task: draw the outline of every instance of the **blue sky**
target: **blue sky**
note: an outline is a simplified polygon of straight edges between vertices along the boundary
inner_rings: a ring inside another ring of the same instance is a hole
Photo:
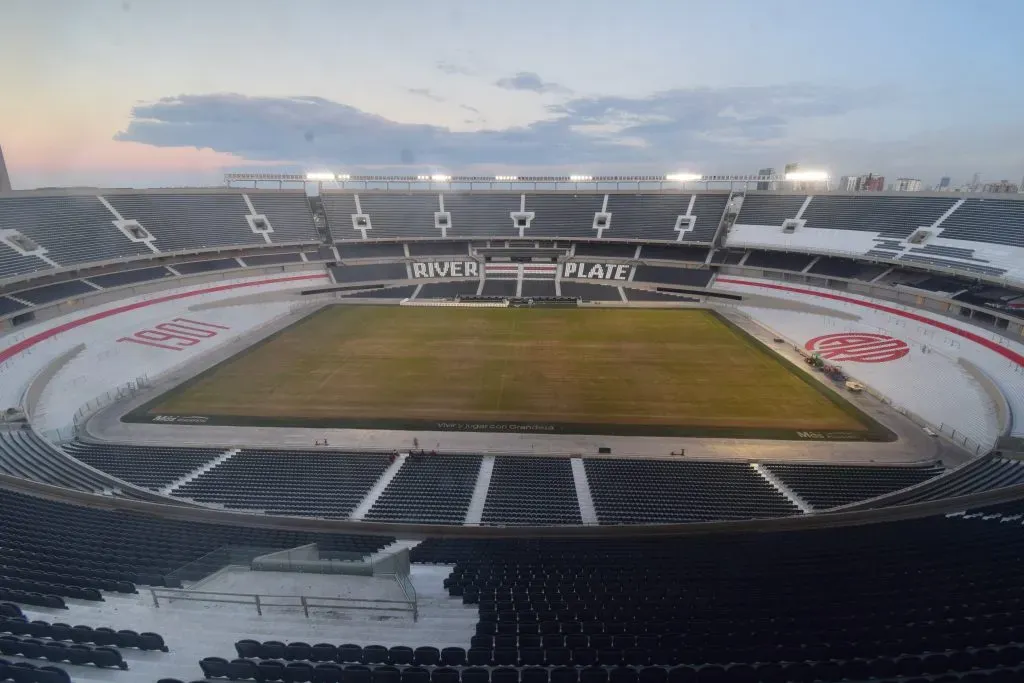
[[[5,0],[0,25],[0,137],[16,187],[81,184],[146,186],[217,183],[223,171],[326,168],[350,172],[457,173],[747,172],[795,161],[839,175],[872,171],[936,181],[940,176],[1020,179],[1024,174],[1023,1],[1009,0],[875,2],[611,0],[489,2],[300,0]]]

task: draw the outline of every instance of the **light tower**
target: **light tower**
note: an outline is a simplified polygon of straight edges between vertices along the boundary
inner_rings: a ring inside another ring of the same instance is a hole
[[[5,163],[3,155],[2,147],[0,147],[0,193],[3,193],[12,191],[12,187]]]

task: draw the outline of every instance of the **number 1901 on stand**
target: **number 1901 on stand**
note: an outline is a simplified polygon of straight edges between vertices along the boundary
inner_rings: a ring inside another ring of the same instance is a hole
[[[153,328],[139,331],[130,336],[118,338],[116,342],[127,342],[174,351],[180,351],[184,348],[196,345],[205,339],[217,336],[219,330],[229,330],[230,328],[226,326],[183,318],[176,318],[168,322],[157,324]]]

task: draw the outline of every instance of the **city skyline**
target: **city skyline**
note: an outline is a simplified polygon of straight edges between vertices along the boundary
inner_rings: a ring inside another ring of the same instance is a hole
[[[386,7],[316,0],[286,8],[270,0],[199,2],[195,0],[11,0],[0,28],[0,54],[9,68],[0,73],[0,86],[15,107],[0,108],[0,136],[14,188],[69,185],[158,186],[218,184],[224,172],[338,170],[355,173],[749,173],[794,162],[839,176],[866,174],[922,179],[927,187],[950,175],[952,187],[965,186],[977,171],[986,183],[1024,175],[1024,137],[1016,118],[1024,108],[1024,92],[1005,87],[1024,51],[1013,27],[1024,19],[1024,5],[1010,0],[991,0],[984,11],[973,5],[895,6],[872,0],[850,8],[791,0],[765,5],[747,0],[677,3],[600,1],[496,5],[442,0],[428,4],[397,0]]]

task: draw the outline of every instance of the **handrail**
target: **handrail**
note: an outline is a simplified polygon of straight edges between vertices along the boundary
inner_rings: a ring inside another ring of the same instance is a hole
[[[416,620],[417,612],[415,601],[382,599],[350,598],[336,598],[324,596],[248,594],[163,588],[149,588],[154,608],[160,608],[160,599],[164,598],[165,602],[181,601],[254,605],[258,614],[263,616],[263,608],[302,608],[306,618],[310,617],[310,609],[322,608],[387,612],[410,612]],[[279,599],[285,602],[272,602]]]

